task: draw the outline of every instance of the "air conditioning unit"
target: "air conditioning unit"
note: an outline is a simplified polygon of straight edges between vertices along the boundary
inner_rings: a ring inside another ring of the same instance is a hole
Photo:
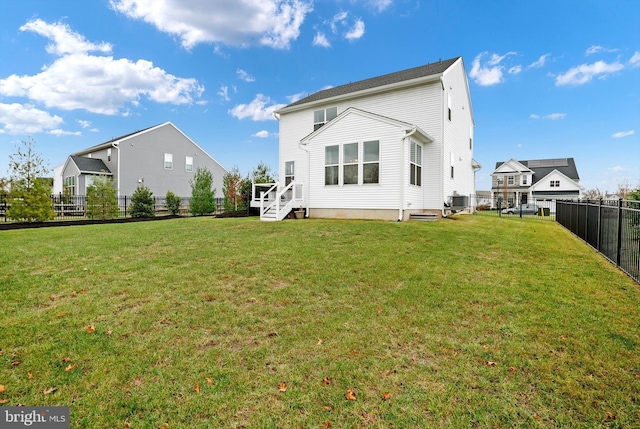
[[[448,197],[449,209],[453,211],[459,211],[463,210],[469,206],[469,197],[460,195],[454,195]]]

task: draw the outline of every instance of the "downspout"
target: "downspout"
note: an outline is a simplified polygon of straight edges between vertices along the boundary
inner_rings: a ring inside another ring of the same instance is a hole
[[[305,217],[309,218],[309,203],[308,205],[309,198],[305,195],[310,195],[309,182],[310,184],[310,152],[306,146],[299,142],[298,147],[303,150],[307,153],[307,179],[305,188],[303,193],[305,202],[304,201],[305,207]]]
[[[121,168],[120,163],[120,153],[117,141],[116,143],[112,143],[112,145],[111,146],[117,150],[117,178],[116,176],[117,184],[117,193],[118,199],[120,196],[120,190],[121,186],[120,179],[120,172]]]
[[[441,153],[440,160],[440,169],[442,176],[441,198],[442,210],[441,208],[443,218],[447,217],[445,210],[444,203],[444,183],[446,175],[444,171],[444,142],[445,138],[444,123],[444,101],[445,85],[444,81],[443,76],[440,76],[440,80],[442,88],[441,99],[441,135],[442,143],[441,147],[443,152]]]
[[[406,144],[410,141],[410,137],[417,131],[417,127],[415,125],[402,139],[401,149],[400,154],[400,164],[401,168],[400,181],[400,191],[399,212],[397,222],[401,222],[403,219],[404,204],[405,202],[404,198],[405,192],[404,193],[405,183],[405,174],[406,170],[405,166],[406,162],[405,157],[405,150]]]

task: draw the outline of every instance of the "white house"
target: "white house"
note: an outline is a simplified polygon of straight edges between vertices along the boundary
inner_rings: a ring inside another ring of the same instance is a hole
[[[512,158],[505,162],[497,162],[495,170],[491,173],[492,179],[492,206],[506,208],[522,203],[548,202],[544,207],[550,207],[551,212],[555,212],[555,200],[560,199],[579,199],[584,188],[580,185],[578,172],[573,158],[562,158],[518,161]]]
[[[475,172],[480,166],[473,158],[473,139],[474,123],[468,84],[463,59],[459,57],[319,91],[276,111],[280,126],[279,159],[280,182],[267,191],[262,202],[261,216],[262,220],[280,220],[293,209],[304,208],[308,217],[407,220],[412,215],[428,213],[435,218],[444,215],[451,207],[451,196],[468,196],[475,193]],[[453,202],[458,210],[468,206],[467,198],[456,198]],[[256,197],[252,205],[261,205]]]

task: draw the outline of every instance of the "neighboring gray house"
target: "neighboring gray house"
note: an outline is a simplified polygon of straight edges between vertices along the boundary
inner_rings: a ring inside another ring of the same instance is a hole
[[[170,121],[162,124],[121,136],[69,156],[60,173],[54,177],[54,189],[63,189],[71,195],[86,195],[86,188],[92,184],[95,177],[101,174],[105,174],[113,178],[119,196],[131,196],[141,182],[151,190],[154,196],[163,196],[170,191],[181,197],[191,196],[191,182],[198,168],[206,168],[212,173],[217,197],[222,197],[222,182],[227,170],[174,125]]]
[[[492,207],[496,207],[499,200],[501,207],[513,207],[521,203],[531,203],[543,201],[547,201],[551,211],[555,213],[555,200],[560,199],[580,199],[583,188],[579,183],[579,175],[573,158],[566,158],[531,160],[518,161],[513,158],[505,162],[497,162],[495,170],[491,173],[492,179]]]

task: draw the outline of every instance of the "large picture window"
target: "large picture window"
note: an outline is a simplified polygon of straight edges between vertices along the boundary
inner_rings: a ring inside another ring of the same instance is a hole
[[[412,142],[410,149],[410,184],[412,185],[421,186],[422,171],[422,147],[419,143]]]
[[[314,111],[314,131],[320,128],[328,122],[335,118],[337,115],[337,107],[333,107]]]
[[[68,176],[64,178],[64,193],[67,195],[72,196],[76,195],[75,192],[75,176]]]
[[[339,175],[339,148],[338,144],[333,146],[327,146],[325,149],[325,185],[338,185]]]
[[[367,141],[363,143],[363,184],[379,183],[379,141]]]

